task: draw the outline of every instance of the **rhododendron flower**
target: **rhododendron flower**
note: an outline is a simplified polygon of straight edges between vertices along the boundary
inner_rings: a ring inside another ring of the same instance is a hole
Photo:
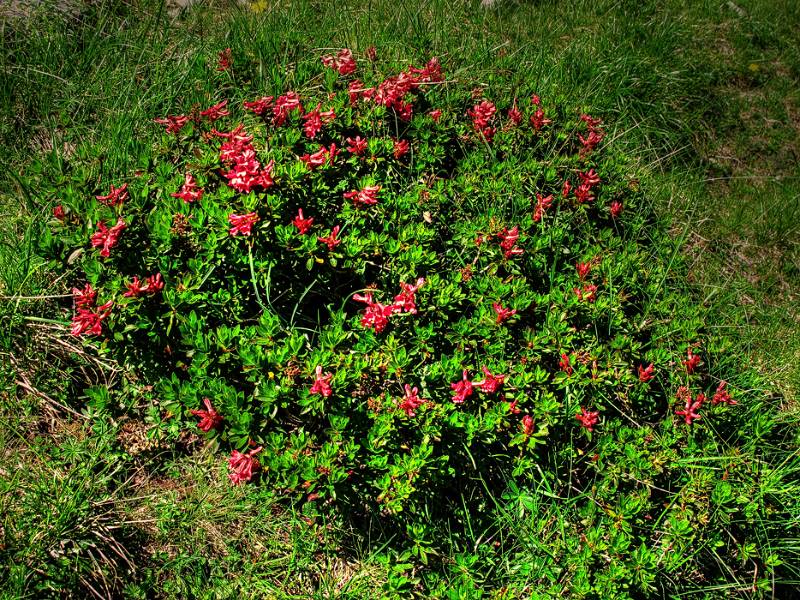
[[[335,113],[333,110],[325,112],[321,112],[321,104],[318,103],[314,109],[306,113],[302,118],[304,122],[303,130],[305,135],[310,139],[313,139],[321,131],[323,123],[327,124],[331,122],[335,119]]]
[[[410,148],[410,143],[406,140],[394,140],[393,153],[394,158],[398,160],[409,152]]]
[[[100,255],[106,258],[110,256],[110,249],[116,246],[122,231],[126,228],[126,222],[120,217],[115,225],[109,229],[102,220],[97,223],[97,231],[92,235],[91,239],[92,247],[101,248]]]
[[[213,429],[219,427],[223,420],[222,415],[215,410],[209,398],[203,398],[203,402],[206,408],[205,410],[201,409],[194,409],[189,411],[192,415],[200,417],[200,421],[197,425],[200,430],[207,433]]]
[[[90,308],[94,306],[96,301],[97,293],[88,282],[82,289],[76,287],[72,289],[73,300],[77,308]]]
[[[684,417],[684,420],[687,425],[691,425],[693,421],[703,417],[697,412],[701,407],[705,400],[705,396],[700,392],[693,401],[691,393],[686,387],[682,386],[676,391],[676,396],[680,401],[684,403],[684,408],[680,410],[676,410],[676,415]]]
[[[517,310],[515,309],[504,308],[500,303],[493,303],[493,308],[497,316],[496,323],[500,324],[511,317],[517,313]]]
[[[335,158],[338,153],[336,146],[333,142],[328,150],[323,146],[315,153],[310,155],[306,154],[299,157],[300,160],[305,163],[308,168],[312,171],[316,168],[325,164],[332,165],[334,164]]]
[[[332,395],[332,390],[329,383],[333,376],[330,372],[323,375],[322,370],[322,366],[318,365],[315,370],[315,380],[309,391],[310,394],[318,394],[326,398]]]
[[[519,125],[522,120],[522,112],[518,109],[517,104],[516,98],[515,97],[512,107],[508,111],[508,117],[511,122],[515,125]]]
[[[451,387],[455,392],[452,398],[453,403],[459,404],[465,402],[463,401],[473,393],[473,383],[468,379],[468,370],[463,370],[462,376],[462,380],[452,384]]]
[[[199,187],[191,173],[185,173],[185,180],[179,192],[170,194],[173,197],[182,199],[184,203],[189,203],[199,201],[202,197],[204,192],[202,188]]]
[[[491,142],[497,130],[490,125],[496,113],[496,106],[488,100],[484,100],[467,111],[468,116],[471,116],[473,128],[485,138],[487,142]]]
[[[494,375],[489,371],[487,367],[483,366],[482,370],[484,374],[484,379],[480,381],[474,381],[472,384],[486,393],[494,393],[503,385],[505,377],[504,374]]]
[[[585,185],[591,188],[599,184],[601,180],[599,176],[594,169],[591,169],[587,172],[578,172],[578,176],[581,180],[582,185]]]
[[[431,110],[428,114],[435,123],[438,123],[442,115],[442,111],[439,109],[433,109],[435,110]]]
[[[243,102],[244,107],[258,116],[263,117],[273,108],[274,96],[265,96],[256,100],[248,102],[248,101]]]
[[[343,194],[344,198],[352,200],[355,206],[361,206],[374,205],[378,203],[377,194],[381,188],[380,186],[367,186],[359,191],[355,190]]]
[[[412,314],[417,314],[416,303],[416,293],[425,282],[424,278],[419,278],[414,285],[403,282],[400,283],[401,288],[401,292],[395,296],[393,304],[391,306],[392,312],[404,312]]]
[[[589,203],[593,201],[594,197],[591,192],[591,187],[584,184],[582,184],[575,189],[575,195],[576,201],[579,205]]]
[[[272,171],[274,167],[274,161],[271,161],[263,168],[255,156],[255,151],[251,146],[243,150],[241,154],[235,157],[232,169],[224,174],[228,181],[228,185],[240,192],[247,193],[251,192],[254,188],[259,187],[266,189],[274,185],[274,181],[272,177]]]
[[[584,280],[590,272],[592,266],[590,262],[580,262],[576,264],[576,270],[578,274],[580,280]]]
[[[613,218],[618,218],[621,214],[623,210],[623,204],[617,200],[613,200],[610,205],[610,211]]]
[[[251,236],[252,226],[259,221],[259,216],[254,212],[239,215],[231,213],[228,218],[231,227],[229,230],[230,235],[234,236],[241,235]]]
[[[385,305],[374,300],[371,291],[363,295],[359,294],[353,294],[353,300],[366,304],[367,306],[360,322],[363,327],[372,329],[377,333],[382,332],[389,323],[389,318],[395,311],[393,305]]]
[[[602,140],[604,136],[602,132],[591,131],[585,139],[582,135],[578,134],[578,138],[582,145],[583,146],[581,152],[582,155],[586,155],[596,147]]]
[[[562,186],[562,198],[566,199],[569,195],[571,190],[571,185],[569,181],[570,180],[565,180]]]
[[[367,87],[359,80],[353,80],[348,87],[348,95],[351,106],[355,106],[359,99],[368,100],[372,99],[372,98],[375,93],[375,88],[371,87]]]
[[[226,49],[218,53],[218,63],[217,70],[222,72],[230,70],[232,66],[232,52],[231,48],[226,48]]]
[[[726,388],[727,382],[723,380],[720,382],[714,395],[712,398],[712,404],[715,405],[722,403],[730,405],[736,405],[738,404],[730,395]]]
[[[189,116],[181,115],[173,116],[171,115],[164,118],[160,118],[154,119],[154,122],[165,127],[166,133],[173,134],[179,133],[182,129],[190,120]]]
[[[573,292],[574,291],[579,301],[585,301],[592,304],[596,300],[598,287],[593,284],[586,284],[581,288],[574,288]]]
[[[642,366],[638,366],[638,374],[640,382],[646,383],[650,381],[654,376],[654,366],[651,362],[646,368]]]
[[[293,220],[292,223],[298,230],[301,235],[304,235],[310,230],[314,220],[314,218],[304,218],[303,211],[302,209],[298,209],[298,213]]]
[[[405,411],[406,415],[410,417],[415,416],[415,411],[426,402],[418,396],[419,392],[417,387],[411,388],[408,384],[404,384],[404,390],[405,394],[398,406],[401,410]]]
[[[124,297],[138,297],[145,294],[155,294],[163,289],[164,285],[163,279],[160,273],[147,278],[144,282],[140,282],[137,276],[134,277],[132,282],[126,284],[128,291],[123,294]]]
[[[546,210],[550,208],[553,202],[553,194],[546,197],[542,196],[542,194],[536,193],[537,199],[533,217],[534,222],[540,222]]]
[[[599,411],[590,411],[582,407],[580,409],[580,413],[576,414],[576,418],[587,431],[592,432],[594,427],[599,421]]]
[[[593,118],[587,114],[582,114],[579,119],[584,122],[590,130],[594,130],[602,123],[602,119],[598,118]]]
[[[58,219],[60,221],[64,221],[65,217],[65,211],[63,205],[59,204],[54,207],[52,213],[54,218]]]
[[[534,421],[533,417],[529,415],[522,416],[522,427],[524,435],[528,437],[532,435],[534,431]]]
[[[362,155],[367,149],[368,145],[367,140],[360,137],[359,135],[354,138],[347,137],[345,141],[348,144],[347,149],[351,154],[358,155]]]
[[[351,74],[356,71],[357,66],[352,54],[351,50],[345,48],[339,51],[335,57],[330,55],[323,56],[321,59],[323,63],[326,67],[334,69],[338,71],[340,75],[346,75]]]
[[[318,241],[327,245],[329,251],[333,250],[337,246],[341,243],[341,240],[337,237],[341,227],[337,224],[331,231],[330,235],[323,237],[317,237]]]
[[[551,119],[545,118],[543,109],[537,108],[531,116],[529,121],[534,130],[538,132],[544,126],[551,123],[552,121]]]
[[[688,374],[692,374],[695,370],[701,363],[699,355],[694,355],[691,347],[687,349],[687,360],[683,361],[683,363],[685,366]]]
[[[523,253],[523,249],[515,246],[516,243],[519,238],[519,226],[515,226],[510,230],[504,228],[502,232],[498,235],[501,239],[500,245],[504,252],[505,258],[507,259],[514,255],[519,255]]]
[[[569,376],[571,376],[573,372],[573,368],[570,362],[570,357],[565,353],[561,353],[561,359],[559,365],[560,369],[564,372]]]
[[[213,122],[224,116],[229,116],[229,112],[226,108],[228,100],[224,100],[214,105],[205,110],[200,112],[200,115],[208,120],[208,121]]]
[[[100,195],[95,196],[96,199],[107,206],[111,207],[123,204],[129,197],[127,189],[129,184],[125,183],[117,189],[113,184],[110,186],[110,190],[109,194],[104,196]]]
[[[280,126],[284,124],[288,117],[290,112],[296,111],[302,114],[303,108],[298,93],[290,91],[285,94],[278,97],[273,108],[273,126]]]
[[[518,407],[518,399],[514,399],[514,400],[508,403],[508,408],[510,413],[513,414],[518,414],[522,411]]]
[[[228,462],[230,471],[229,478],[233,485],[238,485],[243,482],[250,482],[255,472],[260,466],[257,460],[253,457],[262,450],[262,446],[244,453],[234,450]]]
[[[79,336],[87,333],[90,335],[98,336],[102,334],[102,323],[110,314],[114,302],[110,300],[93,311],[87,308],[78,308],[72,320],[72,324],[70,332],[73,336]]]

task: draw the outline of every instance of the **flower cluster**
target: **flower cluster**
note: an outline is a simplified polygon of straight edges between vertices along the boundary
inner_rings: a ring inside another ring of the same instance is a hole
[[[97,223],[97,229],[91,238],[91,243],[93,247],[100,248],[100,255],[106,258],[110,257],[110,251],[118,242],[122,232],[127,226],[124,220],[120,217],[115,225],[108,229],[103,219]]]
[[[378,204],[377,194],[380,190],[381,186],[366,186],[360,190],[354,190],[343,194],[344,198],[351,200],[355,206],[368,206]]]
[[[157,273],[146,278],[146,280],[142,283],[136,275],[131,282],[126,284],[126,286],[128,291],[123,294],[124,297],[139,297],[143,295],[153,295],[164,289],[164,282],[161,274]]]
[[[402,313],[417,314],[416,293],[424,283],[424,278],[419,278],[414,285],[401,282],[401,290],[391,304],[383,304],[374,300],[372,291],[364,294],[353,294],[353,300],[366,304],[366,308],[361,320],[362,327],[373,329],[377,333],[382,332],[389,323],[389,318],[395,314]]]
[[[109,195],[96,195],[96,199],[107,206],[112,207],[121,205],[129,198],[128,189],[128,184],[125,183],[117,189],[113,184],[110,187]]]
[[[79,336],[85,334],[97,336],[102,335],[102,323],[111,313],[111,309],[113,306],[113,301],[111,300],[96,308],[97,293],[90,284],[86,284],[83,289],[73,288],[73,298],[76,309],[76,313],[73,317],[70,332],[73,336]]]
[[[184,182],[179,192],[170,194],[173,197],[182,199],[184,203],[190,203],[198,201],[202,198],[204,192],[203,189],[198,186],[195,179],[191,173],[186,173],[185,175]]]
[[[239,126],[228,133],[213,130],[213,134],[225,140],[222,144],[220,150],[220,160],[231,167],[224,175],[231,187],[237,191],[247,193],[258,187],[267,189],[274,185],[272,174],[274,166],[274,161],[270,161],[266,166],[262,167],[256,156],[255,148],[251,144],[253,138],[244,131],[243,126]]]
[[[472,120],[472,125],[475,131],[478,133],[488,142],[492,141],[496,132],[496,128],[491,125],[496,113],[496,106],[488,100],[484,100],[466,112]]]
[[[328,55],[323,56],[321,60],[326,67],[336,70],[340,75],[345,76],[356,72],[357,66],[351,50],[345,48],[339,51],[336,56]]]

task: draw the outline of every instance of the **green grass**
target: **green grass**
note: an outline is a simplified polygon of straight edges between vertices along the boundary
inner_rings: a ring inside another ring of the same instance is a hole
[[[175,17],[156,2],[99,4],[65,20],[46,7],[26,21],[2,20],[0,104],[5,177],[0,177],[0,337],[6,386],[0,442],[0,504],[3,514],[0,576],[8,597],[36,597],[65,588],[80,596],[108,585],[140,598],[156,586],[165,597],[376,597],[382,582],[402,575],[446,598],[445,587],[468,597],[477,586],[491,589],[493,579],[532,583],[559,579],[557,555],[571,548],[577,533],[560,528],[570,507],[539,490],[501,501],[500,520],[521,532],[514,551],[498,560],[486,556],[484,531],[474,533],[474,546],[454,553],[448,573],[426,581],[394,567],[388,553],[356,535],[323,527],[316,538],[262,489],[230,490],[219,462],[201,450],[182,457],[156,447],[139,455],[125,440],[123,423],[75,420],[46,400],[21,399],[20,373],[57,403],[80,409],[84,401],[70,392],[82,381],[99,382],[111,372],[72,349],[61,348],[49,324],[28,318],[49,314],[52,300],[28,297],[65,293],[59,279],[33,254],[30,222],[46,217],[56,200],[23,185],[35,159],[44,160],[46,177],[63,186],[83,171],[104,179],[130,170],[144,152],[150,119],[211,100],[219,84],[195,76],[225,46],[251,67],[245,77],[265,93],[292,84],[291,65],[324,48],[347,46],[362,51],[370,45],[401,62],[439,54],[448,64],[450,77],[483,81],[490,95],[512,94],[524,81],[568,106],[585,106],[615,128],[611,136],[634,156],[655,211],[670,217],[690,279],[667,282],[672,293],[691,294],[709,307],[713,327],[727,339],[730,364],[756,368],[764,377],[745,379],[764,396],[763,406],[781,407],[768,417],[796,427],[800,411],[800,160],[800,10],[794,1],[704,2],[652,2],[500,3],[488,11],[472,3],[377,1],[369,3],[255,3],[253,11],[225,3],[192,8]],[[800,519],[797,505],[798,437],[757,442],[739,461],[764,461],[759,481],[739,481],[732,461],[732,481],[787,509],[769,521],[731,526],[757,528],[762,544],[788,561],[774,597],[788,597],[800,582],[800,541],[790,533]],[[686,497],[708,491],[701,485],[717,465],[700,464],[687,484]],[[752,581],[741,581],[719,592],[768,597],[772,590],[751,591]],[[480,561],[496,560],[492,571],[481,570]],[[235,81],[227,95],[240,100]],[[55,369],[40,368],[43,354]]]

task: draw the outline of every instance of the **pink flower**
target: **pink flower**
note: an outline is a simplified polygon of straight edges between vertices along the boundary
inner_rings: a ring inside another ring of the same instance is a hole
[[[299,95],[295,92],[290,91],[285,94],[278,97],[273,108],[273,125],[278,127],[284,124],[288,117],[290,112],[296,111],[302,114],[303,108],[300,102]]]
[[[333,228],[328,236],[324,237],[317,237],[318,241],[327,245],[329,251],[331,251],[337,246],[341,243],[341,239],[337,237],[340,230],[340,226],[338,225]]]
[[[588,136],[585,139],[582,135],[578,134],[578,138],[582,145],[581,155],[585,156],[587,154],[594,149],[602,140],[604,136],[603,132],[595,131],[590,131]]]
[[[486,393],[494,393],[504,384],[505,374],[494,375],[483,365],[482,370],[484,374],[484,379],[480,381],[474,381],[473,385]]]
[[[352,154],[361,156],[367,149],[367,140],[360,137],[359,135],[354,138],[347,137],[345,141],[348,145],[347,150]]]
[[[394,301],[391,307],[392,312],[404,312],[412,314],[417,314],[416,303],[416,293],[425,282],[424,278],[419,278],[414,285],[403,282],[400,283],[401,289],[400,293],[394,297]]]
[[[225,108],[227,104],[228,100],[224,100],[219,103],[212,106],[205,110],[200,112],[200,115],[208,120],[208,121],[213,122],[224,116],[229,116],[229,111]]]
[[[518,414],[522,411],[518,408],[518,399],[516,399],[509,403],[508,404],[509,412],[512,414]]]
[[[509,259],[512,255],[520,255],[524,252],[522,248],[516,247],[515,245],[519,238],[519,226],[515,226],[510,230],[504,228],[502,232],[498,235],[501,239],[500,245],[504,252],[505,259]]]
[[[324,145],[315,153],[310,155],[306,154],[299,157],[300,160],[305,163],[308,168],[312,171],[325,164],[333,165],[338,152],[335,144],[333,142],[327,150]]]
[[[176,116],[168,116],[164,118],[160,118],[154,119],[154,122],[165,127],[166,133],[175,134],[179,133],[185,125],[189,122],[190,118],[187,116],[180,115]]]
[[[738,404],[730,395],[726,388],[727,382],[723,380],[720,383],[712,399],[712,404],[715,405],[722,403],[730,405],[736,405]]]
[[[486,139],[487,142],[491,142],[497,130],[490,125],[496,113],[496,106],[488,100],[484,100],[466,112],[471,117],[473,128]]]
[[[431,110],[428,114],[435,123],[438,123],[442,115],[442,111],[439,109],[433,109],[435,110]]]
[[[246,101],[242,104],[246,109],[261,117],[265,116],[273,107],[274,97],[270,96],[265,96],[250,102]]]
[[[232,53],[231,48],[226,48],[226,49],[218,53],[218,65],[217,70],[222,72],[230,70],[232,66]]]
[[[500,303],[493,303],[493,308],[497,316],[496,319],[496,323],[502,323],[517,313],[517,310],[515,309],[504,308]]]
[[[369,87],[365,87],[363,83],[359,80],[353,80],[348,87],[349,103],[350,101],[351,106],[355,106],[359,99],[367,100],[371,99],[375,92],[375,88]]]
[[[303,211],[302,209],[298,209],[298,213],[293,220],[292,223],[298,230],[301,235],[305,235],[310,230],[314,220],[314,218],[304,218]]]
[[[184,183],[179,192],[170,194],[173,197],[182,199],[184,203],[189,203],[199,201],[202,197],[204,192],[202,188],[199,187],[191,173],[186,173]]]
[[[254,457],[257,453],[261,451],[263,447],[259,447],[248,452],[244,453],[234,450],[228,462],[231,473],[229,473],[229,478],[233,485],[238,485],[243,482],[250,482],[255,472],[259,469],[259,463]]]
[[[540,131],[542,127],[552,122],[551,120],[544,117],[544,112],[542,108],[537,108],[531,116],[529,120],[531,125],[536,132]]]
[[[621,202],[617,200],[613,200],[610,205],[610,210],[612,218],[618,218],[621,214],[623,210],[623,206]]]
[[[100,255],[106,258],[110,256],[110,249],[114,247],[118,242],[121,233],[126,227],[124,220],[120,217],[115,225],[109,229],[102,220],[97,223],[97,231],[92,235],[91,239],[92,247],[101,248]]]
[[[126,284],[128,291],[123,294],[124,297],[139,297],[145,294],[153,295],[162,290],[164,286],[164,282],[160,273],[147,278],[144,282],[140,282],[137,276],[134,277],[132,282]]]
[[[638,374],[640,382],[646,383],[650,381],[654,376],[654,366],[651,362],[646,368],[642,366],[638,366]]]
[[[338,71],[340,75],[346,75],[351,74],[356,71],[357,66],[351,51],[348,49],[343,49],[338,52],[336,56],[327,55],[322,57],[322,62],[326,67],[334,69]]]
[[[411,388],[408,384],[404,384],[404,390],[405,394],[398,406],[401,410],[405,411],[406,415],[410,417],[415,416],[415,412],[421,405],[425,404],[425,400],[421,399],[418,395],[419,391],[417,387]]]
[[[353,300],[368,305],[360,321],[363,327],[372,329],[377,333],[381,333],[389,323],[389,318],[395,311],[394,305],[386,305],[374,301],[371,291],[364,294],[353,294]]]
[[[303,130],[305,134],[309,139],[313,139],[321,131],[323,123],[327,124],[331,122],[335,119],[335,112],[333,111],[321,112],[321,105],[318,103],[316,107],[311,111],[307,112],[302,118],[304,122]]]
[[[359,191],[354,190],[343,194],[344,198],[352,200],[355,206],[363,206],[374,205],[378,203],[377,194],[381,188],[380,186],[367,186]]]
[[[88,332],[89,335],[98,336],[102,334],[102,322],[110,315],[113,301],[109,301],[99,307],[95,312],[86,308],[77,308],[76,313],[73,318],[70,333],[74,336],[79,336]]]
[[[701,363],[699,355],[694,355],[691,347],[687,349],[687,360],[683,361],[683,363],[685,366],[688,374],[692,374],[695,370]]]
[[[60,205],[55,206],[52,211],[53,217],[63,222],[65,218],[65,211],[63,205],[59,204]]]
[[[508,117],[511,122],[515,125],[519,125],[522,120],[522,112],[518,109],[516,99],[515,97],[512,107],[508,111]]]
[[[318,365],[315,370],[315,380],[309,391],[310,394],[318,394],[326,398],[332,395],[332,390],[329,383],[333,376],[331,373],[322,374],[322,366]]]
[[[210,398],[202,398],[206,408],[205,410],[199,409],[194,409],[189,412],[193,415],[200,417],[198,428],[207,433],[211,430],[219,427],[223,420],[223,416],[213,408]]]
[[[570,180],[565,180],[562,187],[562,198],[567,199],[571,190],[571,185],[569,181]]]
[[[529,415],[522,416],[522,426],[523,432],[525,436],[529,437],[533,434],[534,430],[534,422],[533,417]]]
[[[576,270],[581,281],[585,280],[590,271],[592,266],[590,262],[580,262],[576,264]]]
[[[590,169],[587,173],[579,172],[578,176],[581,181],[582,185],[585,185],[591,188],[599,184],[601,180],[599,176],[594,169]]]
[[[533,217],[534,222],[540,222],[546,210],[550,208],[553,202],[553,194],[546,197],[542,196],[542,194],[536,193],[537,199]]]
[[[705,396],[701,393],[699,393],[694,401],[692,398],[691,392],[686,387],[682,386],[677,390],[676,397],[685,404],[683,410],[676,410],[676,415],[684,417],[684,420],[687,425],[691,425],[693,421],[703,417],[697,412],[701,407],[705,400]]]
[[[455,392],[452,398],[453,403],[459,404],[465,402],[463,401],[473,393],[473,383],[468,378],[468,371],[463,369],[462,380],[452,384],[451,387]]]
[[[591,187],[584,184],[582,184],[575,189],[575,194],[576,202],[580,205],[589,203],[593,201],[594,197],[591,192]]]
[[[581,288],[574,288],[573,290],[577,297],[579,301],[585,301],[592,304],[596,300],[598,287],[593,284],[586,284]]]
[[[590,411],[582,407],[580,409],[580,413],[576,414],[576,418],[580,423],[583,428],[592,433],[594,427],[599,421],[599,411]]]
[[[99,201],[109,207],[117,206],[122,204],[130,197],[127,190],[128,184],[125,183],[117,189],[113,184],[110,187],[110,191],[108,195],[103,196],[99,195],[94,197]]]
[[[242,235],[250,236],[251,234],[252,226],[259,221],[259,216],[254,212],[239,215],[231,213],[228,218],[231,227],[228,232],[233,236]]]
[[[564,372],[569,376],[571,376],[573,372],[573,368],[570,362],[570,357],[565,353],[561,353],[561,359],[559,365],[560,369]]]
[[[410,143],[406,140],[394,140],[393,153],[394,158],[398,160],[409,152],[410,148]]]
[[[77,308],[89,308],[94,307],[96,301],[97,293],[88,282],[86,283],[83,289],[77,288],[72,289],[73,300]]]

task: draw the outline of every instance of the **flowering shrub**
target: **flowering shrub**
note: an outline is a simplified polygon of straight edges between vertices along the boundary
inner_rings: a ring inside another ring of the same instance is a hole
[[[514,486],[545,485],[556,495],[588,494],[596,478],[619,468],[650,484],[644,491],[606,480],[580,510],[588,531],[607,531],[606,515],[596,507],[624,502],[632,518],[644,518],[660,501],[649,491],[671,486],[671,461],[689,441],[727,432],[735,395],[707,369],[711,362],[693,308],[660,300],[669,265],[651,256],[646,237],[652,224],[630,165],[616,152],[602,121],[545,98],[481,94],[448,82],[439,61],[382,74],[374,60],[343,50],[320,58],[317,70],[325,90],[285,90],[237,103],[221,97],[181,115],[153,115],[153,160],[136,173],[119,173],[113,183],[84,182],[58,195],[58,207],[43,239],[43,251],[73,272],[72,334],[114,358],[155,391],[152,415],[168,430],[191,429],[217,441],[227,454],[232,484],[260,482],[301,503],[308,517],[332,508],[358,519],[372,515],[405,534],[415,557],[424,562],[436,549],[436,529]],[[669,550],[644,530],[614,532],[615,552],[628,557],[641,544],[655,566]],[[230,51],[224,50],[216,67],[223,73],[239,68]],[[630,445],[652,450],[653,461],[625,454]],[[684,521],[665,524],[668,541]],[[573,590],[580,594],[583,579],[576,577]]]

